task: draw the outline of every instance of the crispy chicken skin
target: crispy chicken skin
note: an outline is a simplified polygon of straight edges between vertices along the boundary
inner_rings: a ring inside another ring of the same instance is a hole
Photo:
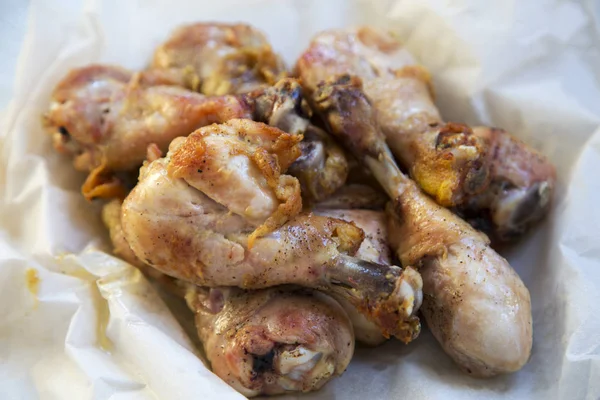
[[[378,111],[378,121],[390,147],[403,165],[422,188],[444,206],[451,206],[462,203],[470,196],[483,190],[489,182],[486,143],[472,133],[470,128],[461,124],[443,124],[431,94],[431,79],[427,69],[417,65],[413,58],[394,37],[385,32],[366,27],[354,29],[334,30],[321,33],[314,37],[308,48],[300,57],[295,68],[308,92],[315,91],[319,83],[334,76],[347,73],[360,77],[364,83],[364,91]]]
[[[261,32],[250,26],[243,24],[210,23],[197,23],[181,27],[174,31],[167,41],[159,46],[155,52],[150,68],[167,71],[171,74],[177,75],[187,88],[208,95],[219,95],[248,92],[258,88],[272,85],[287,74],[285,66],[280,56],[275,53]]]
[[[194,313],[199,336],[215,373],[245,396],[269,395],[293,391],[307,392],[319,389],[333,377],[344,372],[351,359],[354,349],[354,333],[346,314],[338,304],[326,295],[306,289],[286,287],[248,291],[232,288],[204,288],[178,281],[139,261],[123,237],[121,226],[121,201],[114,199],[104,206],[102,215],[114,247],[114,254],[140,269],[148,276],[176,295],[185,296],[188,304]],[[363,317],[351,308],[357,319]]]
[[[73,156],[75,169],[91,172],[82,190],[86,198],[105,197],[117,197],[123,194],[122,186],[112,172],[134,170],[140,166],[145,158],[148,145],[154,143],[164,152],[174,137],[186,135],[199,127],[236,118],[251,118],[252,112],[244,102],[233,96],[208,98],[175,86],[145,86],[145,74],[134,74],[118,67],[102,65],[93,65],[71,71],[55,88],[49,110],[44,116],[44,125],[53,138],[54,147],[60,152]]]
[[[366,27],[324,32],[316,36],[298,61],[296,69],[306,88],[313,92],[320,82],[339,74],[351,74],[362,78],[365,93],[377,111],[376,118],[393,153],[421,188],[443,206],[456,206],[456,211],[467,218],[476,227],[503,241],[515,239],[546,215],[549,209],[556,179],[554,167],[548,160],[532,148],[500,129],[478,127],[472,130],[463,124],[451,123],[444,124],[433,102],[431,79],[426,69],[419,65],[392,34]]]
[[[407,343],[419,334],[419,322],[415,315],[419,305],[421,278],[412,268],[401,269],[395,266],[387,266],[358,259],[351,256],[359,249],[365,234],[353,224],[337,219],[307,214],[287,215],[288,222],[271,230],[254,236],[257,221],[236,213],[214,199],[213,186],[210,182],[200,185],[196,180],[204,180],[204,172],[197,172],[192,186],[190,178],[177,178],[172,174],[184,167],[182,161],[175,162],[175,155],[180,153],[184,147],[194,147],[196,139],[192,136],[174,141],[166,157],[154,161],[142,168],[139,182],[125,200],[122,210],[122,222],[125,238],[138,258],[166,274],[202,286],[233,286],[256,289],[284,284],[295,284],[340,294],[381,328],[384,336],[394,335]],[[249,174],[248,181],[265,189],[270,187],[265,176],[256,164],[248,164],[248,168],[239,172]],[[239,194],[236,187],[230,187],[229,197],[241,202],[235,206],[244,210],[243,201],[250,207],[253,197]],[[266,125],[251,121],[244,122],[263,130]],[[214,129],[218,136],[223,128],[215,125],[203,129]],[[229,162],[234,162],[241,153],[232,153]],[[231,121],[227,124],[231,127],[242,121]],[[197,159],[189,158],[189,163],[196,163]],[[282,138],[292,136],[281,132]],[[280,164],[272,168],[283,170]],[[221,169],[224,174],[228,174],[226,167]]]
[[[477,231],[449,210],[438,205],[399,170],[377,124],[370,102],[362,92],[359,80],[347,76],[322,83],[314,94],[315,111],[323,116],[332,132],[370,169],[393,201],[388,206],[390,243],[403,265],[419,265],[424,280],[422,312],[433,334],[445,350],[464,371],[476,377],[487,377],[519,370],[528,360],[532,344],[532,318],[529,292],[507,261],[490,248],[487,236]]]
[[[306,134],[308,141],[301,146],[302,156],[293,170],[311,198],[320,199],[329,195],[344,184],[347,174],[347,164],[344,155],[337,145],[309,124],[307,107],[302,98],[302,89],[294,79],[283,79],[273,86],[237,96],[229,95],[208,97],[173,86],[179,84],[164,72],[153,70],[135,74],[122,68],[104,65],[93,65],[71,71],[56,87],[49,110],[44,116],[45,129],[52,135],[54,146],[58,151],[73,156],[75,169],[89,172],[89,176],[82,189],[88,199],[100,197],[125,197],[124,181],[115,175],[120,171],[131,171],[141,167],[149,144],[156,144],[161,151],[166,151],[169,144],[174,138],[187,135],[200,127],[237,118],[249,118],[275,126],[294,134]]]
[[[209,288],[190,287],[186,297],[189,307],[194,311],[198,333],[214,373],[245,396],[272,395],[295,391],[304,392],[318,390],[334,376],[342,374],[350,362],[354,349],[354,337],[351,324],[345,312],[333,299],[322,293],[305,289],[286,287],[248,291],[235,288]]]
[[[283,173],[300,155],[299,143],[303,136],[288,134],[276,128],[255,121],[234,119],[222,124],[201,128],[184,139],[179,139],[171,146],[173,150],[168,167],[170,175],[175,179],[182,178],[191,186],[206,194],[231,212],[241,216],[250,224],[259,226],[251,238],[270,232],[301,211],[302,205],[299,180]]]

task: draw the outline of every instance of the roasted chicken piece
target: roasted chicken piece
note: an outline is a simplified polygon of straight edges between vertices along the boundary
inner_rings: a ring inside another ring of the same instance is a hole
[[[486,128],[471,129],[463,124],[451,123],[444,124],[433,102],[433,93],[430,75],[390,33],[367,27],[333,30],[318,34],[298,60],[296,70],[308,91],[315,91],[320,82],[339,74],[350,74],[362,78],[365,93],[377,111],[376,118],[391,150],[421,188],[443,206],[457,206],[460,214],[468,216],[470,221],[477,221],[477,228],[487,227],[489,232],[501,239],[515,238],[547,213],[555,182],[555,172],[550,162],[534,150],[502,130]]]
[[[300,155],[299,143],[303,136],[287,134],[276,128],[249,120],[241,120],[233,119],[224,124],[214,125],[197,130],[186,139],[180,138],[173,143],[169,166],[169,174],[176,179],[181,178],[189,185],[206,194],[213,200],[226,207],[229,211],[242,217],[247,223],[258,227],[249,238],[249,246],[253,243],[254,239],[277,228],[302,210],[299,181],[288,175],[282,174]]]
[[[195,313],[196,326],[206,354],[211,363],[213,372],[231,386],[247,397],[279,394],[295,391],[306,392],[318,390],[334,376],[342,374],[348,366],[354,352],[354,337],[351,324],[344,310],[332,299],[325,294],[307,289],[284,287],[250,291],[233,288],[203,288],[191,286],[186,298],[189,306]]]
[[[150,69],[167,71],[172,75],[177,75],[187,88],[208,95],[219,95],[248,92],[258,88],[272,85],[287,74],[285,66],[280,56],[275,53],[262,33],[254,28],[244,24],[196,23],[178,28],[155,52]]]
[[[145,158],[148,145],[154,143],[164,152],[173,138],[188,134],[199,127],[234,118],[251,118],[252,112],[243,100],[233,96],[210,98],[173,86],[145,86],[145,74],[134,74],[118,67],[94,65],[71,71],[54,90],[50,107],[44,118],[46,128],[52,136],[55,148],[60,152],[73,155],[75,169],[91,172],[82,189],[86,198],[123,196],[122,183],[115,177],[114,172],[134,170],[140,166]]]
[[[490,144],[491,168],[491,183],[488,189],[481,193],[472,197],[465,203],[457,208],[457,212],[478,228],[489,234],[495,239],[503,241],[508,241],[516,239],[523,235],[531,226],[542,219],[549,210],[556,182],[556,170],[546,157],[502,129],[483,127],[476,127],[472,129],[476,136],[483,138]]]
[[[391,265],[391,253],[387,241],[387,224],[385,212],[358,209],[338,210],[321,209],[319,204],[313,212],[318,215],[341,219],[353,223],[365,231],[365,238],[355,255],[355,257],[363,260],[385,265]],[[387,339],[382,335],[380,327],[370,321],[351,304],[342,297],[334,295],[334,297],[346,311],[352,322],[356,339],[357,341],[369,346],[376,346],[382,344]],[[419,305],[423,299],[418,299]]]
[[[365,238],[356,254],[357,258],[382,264],[390,265],[391,256],[387,242],[387,229],[384,213],[364,210],[316,210],[316,214],[342,219],[354,223],[365,231]],[[124,238],[121,223],[121,200],[114,199],[103,207],[102,214],[103,221],[109,232],[114,254],[140,269],[143,273],[179,295],[180,288],[188,285],[178,285],[180,282],[141,262],[135,255]],[[382,343],[386,340],[379,327],[371,322],[352,305],[341,296],[336,296],[336,300],[342,305],[351,319],[357,340],[373,347]]]
[[[459,124],[443,124],[432,99],[430,76],[426,69],[417,65],[412,57],[395,38],[384,32],[365,27],[364,28],[326,31],[314,37],[309,47],[299,58],[296,69],[305,87],[313,93],[319,83],[334,76],[347,73],[360,77],[364,83],[364,91],[378,111],[377,119],[391,149],[421,187],[445,207],[462,203],[466,198],[483,190],[489,183],[488,173],[489,169],[485,142],[473,134],[469,127]]]
[[[284,151],[295,137],[281,131],[278,139],[270,135],[276,128],[248,120],[232,120],[225,124],[206,127],[184,139],[174,140],[167,156],[152,162],[142,168],[139,183],[124,201],[122,212],[122,224],[125,238],[138,258],[168,275],[202,286],[234,286],[254,289],[286,284],[295,284],[340,294],[380,327],[385,336],[393,335],[408,343],[419,333],[419,322],[415,315],[419,305],[421,282],[419,274],[409,267],[405,269],[361,260],[351,256],[361,245],[364,233],[353,224],[337,219],[308,214],[292,215],[299,209],[289,199],[297,199],[294,184],[286,185],[280,200],[278,183],[292,181],[288,175],[275,176],[290,159],[282,165],[275,151]],[[271,137],[272,144],[231,152],[215,150],[220,156],[202,155],[207,146],[198,144],[212,133],[218,138],[227,130],[238,131],[238,145],[245,143],[250,134]],[[228,196],[220,196],[219,182],[230,174],[245,177],[246,185],[256,185],[254,192],[244,186],[228,186]],[[258,215],[267,215],[267,208],[275,212],[260,225]],[[255,200],[259,197],[248,193],[262,193],[264,209]],[[217,201],[236,206],[230,209]],[[268,220],[277,222],[269,226]],[[268,229],[260,230],[266,224]]]
[[[156,50],[150,72],[167,71],[169,76],[178,75],[185,87],[209,95],[221,95],[255,91],[248,99],[257,111],[253,119],[279,128],[289,133],[303,133],[302,155],[290,169],[290,174],[298,178],[302,187],[303,196],[309,201],[314,202],[324,199],[344,184],[348,173],[347,162],[341,149],[325,134],[316,127],[309,124],[310,111],[304,102],[301,86],[294,80],[281,80],[286,74],[284,65],[279,56],[275,54],[263,34],[250,26],[242,24],[198,23],[179,28],[168,41]]]
[[[140,269],[147,275],[175,295],[184,295],[195,316],[198,333],[215,374],[246,396],[252,396],[297,391],[307,392],[318,389],[335,376],[345,371],[354,351],[354,334],[347,316],[337,303],[324,294],[306,289],[287,287],[249,291],[233,288],[203,288],[178,281],[139,261],[123,237],[121,226],[121,201],[115,198],[104,206],[102,216],[105,224],[109,230],[114,249],[114,254]],[[363,323],[355,309],[351,309],[357,319]]]
[[[433,334],[445,350],[464,371],[476,377],[487,377],[519,370],[528,360],[532,344],[532,318],[529,292],[509,263],[491,248],[487,236],[475,230],[449,210],[438,205],[401,172],[394,161],[383,134],[377,124],[372,106],[362,90],[360,79],[346,75],[321,83],[314,94],[315,111],[322,115],[332,133],[342,141],[370,169],[392,199],[388,210],[390,222],[389,229],[390,243],[403,265],[419,265],[424,280],[422,312]]]
[[[86,198],[107,197],[124,197],[125,191],[122,178],[115,173],[122,171],[132,171],[140,167],[146,155],[147,147],[153,143],[164,152],[175,137],[187,135],[200,127],[234,118],[250,118],[272,124],[290,133],[303,134],[309,126],[300,85],[294,80],[284,79],[273,87],[254,91],[250,94],[207,97],[173,86],[150,86],[164,83],[177,84],[155,70],[136,74],[118,67],[95,65],[74,70],[56,87],[50,107],[44,118],[46,128],[52,136],[55,148],[60,152],[73,155],[75,169],[91,172],[82,189]],[[326,143],[324,152],[320,153],[309,147],[304,147],[303,166],[315,168],[323,167],[321,175],[306,175],[302,170],[299,174],[305,186],[315,188],[313,192],[320,198],[328,195],[344,183],[347,174],[345,160],[338,147],[332,143]],[[308,137],[315,136],[309,129]]]

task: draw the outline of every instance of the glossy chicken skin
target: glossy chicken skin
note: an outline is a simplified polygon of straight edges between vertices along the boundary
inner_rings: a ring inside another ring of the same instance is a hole
[[[189,307],[194,311],[198,333],[214,373],[245,396],[272,395],[296,391],[303,392],[318,390],[333,377],[342,374],[350,362],[354,349],[354,337],[351,324],[343,309],[332,299],[325,294],[310,290],[286,287],[249,291],[233,288],[206,288],[192,287],[186,296]]]
[[[486,143],[472,133],[469,127],[459,124],[443,124],[431,96],[431,79],[426,69],[417,65],[413,58],[394,37],[385,32],[366,27],[356,29],[334,30],[321,33],[314,37],[308,48],[299,58],[296,69],[305,87],[312,93],[320,82],[340,74],[350,74],[360,77],[364,83],[364,91],[378,111],[377,115],[378,121],[391,149],[421,187],[445,207],[463,203],[470,195],[478,193],[486,187],[489,181]]]
[[[187,184],[195,179],[203,179],[205,172],[198,172],[195,178],[177,178],[172,175],[183,168],[183,159],[195,164],[197,159],[184,157],[175,163],[175,157],[185,146],[195,147],[194,135],[174,141],[166,158],[159,159],[142,168],[139,182],[123,203],[122,222],[125,238],[138,258],[168,275],[202,286],[235,286],[245,288],[261,288],[285,284],[296,284],[340,294],[381,328],[384,335],[393,335],[405,341],[411,341],[419,333],[419,322],[414,316],[419,306],[421,278],[412,268],[401,269],[395,266],[386,266],[351,257],[359,248],[363,239],[363,231],[352,224],[338,219],[302,214],[295,216],[287,215],[289,221],[269,232],[254,235],[258,222],[244,214],[237,214],[225,206],[213,200],[212,185]],[[270,188],[268,180],[255,178],[261,173],[257,164],[248,164],[248,180],[265,189]],[[252,197],[238,195],[236,187],[231,187],[230,197],[251,204]],[[259,131],[270,127],[253,121],[245,121]],[[222,129],[216,126],[208,127],[218,133]],[[240,153],[235,153],[230,155],[233,162]],[[288,134],[281,132],[282,137],[293,137]],[[237,122],[230,121],[229,127]]]
[[[49,110],[44,116],[45,127],[52,136],[55,148],[59,151],[73,156],[75,169],[91,172],[82,189],[86,198],[107,197],[124,197],[124,181],[115,175],[120,171],[130,171],[140,167],[145,157],[148,145],[153,144],[165,152],[174,137],[185,136],[200,127],[237,118],[248,118],[268,123],[295,134],[302,134],[307,130],[310,143],[318,142],[305,114],[300,84],[291,79],[284,79],[274,86],[243,95],[207,97],[173,86],[150,86],[158,84],[178,84],[155,71],[134,74],[118,67],[95,65],[71,71],[55,89]],[[303,155],[300,167],[295,168],[303,186],[313,189],[311,193],[320,198],[328,195],[344,183],[347,173],[345,156],[333,142],[321,143],[319,147],[302,144]],[[320,174],[307,173],[321,166]]]
[[[503,130],[484,127],[472,129],[464,125],[453,123],[444,124],[433,102],[431,79],[426,69],[418,65],[397,39],[389,33],[366,27],[352,29],[327,31],[317,35],[297,62],[297,71],[308,89],[314,91],[319,82],[339,74],[348,73],[362,78],[365,93],[377,111],[377,120],[393,153],[423,190],[433,196],[440,205],[457,207],[457,211],[475,225],[501,240],[509,240],[517,238],[548,213],[556,180],[554,168],[550,162],[536,151]]]
[[[155,52],[150,69],[164,70],[179,77],[187,88],[208,95],[219,95],[248,92],[261,87],[269,86],[286,76],[286,69],[281,57],[274,52],[263,34],[254,28],[244,24],[197,23],[181,27],[174,31],[165,43],[161,44]]]
[[[487,377],[519,370],[528,360],[532,344],[532,318],[529,292],[507,261],[490,248],[488,239],[450,211],[438,205],[401,172],[395,163],[382,133],[378,128],[371,104],[361,89],[360,80],[346,76],[339,79],[323,83],[314,94],[316,109],[326,120],[330,130],[370,169],[393,201],[388,208],[390,222],[389,237],[390,243],[403,265],[419,265],[424,281],[422,312],[433,334],[445,350],[465,372],[478,377]]]
[[[223,124],[201,128],[193,133],[184,142],[181,138],[174,144],[169,166],[169,173],[175,178],[182,178],[191,186],[209,195],[209,197],[227,208],[232,212],[243,217],[248,223],[259,226],[251,238],[270,232],[301,211],[302,205],[299,180],[283,173],[300,155],[299,143],[303,136],[287,134],[276,128],[249,120],[239,120],[235,119]]]
[[[185,297],[195,316],[198,333],[214,372],[245,396],[267,395],[295,391],[307,392],[319,389],[333,377],[343,373],[351,359],[354,349],[354,333],[348,317],[336,302],[324,294],[305,289],[290,287],[248,291],[232,288],[204,288],[178,281],[139,261],[123,237],[120,218],[121,212],[121,203],[117,198],[105,205],[102,212],[103,220],[110,233],[115,255],[134,265],[175,295]]]
[[[251,118],[252,112],[245,103],[238,98],[231,96],[208,98],[175,86],[145,86],[144,74],[135,74],[117,67],[94,65],[71,71],[54,90],[50,107],[44,118],[46,128],[53,137],[54,146],[60,152],[73,155],[75,169],[91,172],[83,188],[84,195],[89,198],[116,196],[121,188],[111,172],[137,169],[145,158],[148,145],[154,143],[164,152],[174,137],[186,135],[199,127],[235,118]]]

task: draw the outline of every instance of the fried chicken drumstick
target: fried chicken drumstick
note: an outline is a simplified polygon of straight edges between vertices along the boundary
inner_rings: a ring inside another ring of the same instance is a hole
[[[301,87],[295,80],[285,79],[272,86],[241,95],[228,95],[208,97],[175,86],[152,71],[135,74],[120,67],[93,65],[71,71],[56,87],[49,110],[44,116],[45,127],[52,136],[55,149],[73,156],[75,169],[90,173],[81,191],[89,199],[103,197],[123,197],[126,191],[116,172],[135,171],[143,163],[149,144],[156,144],[161,151],[166,151],[169,144],[174,138],[187,135],[199,127],[228,121],[233,118],[247,118],[271,124],[293,134],[306,134],[310,140],[303,144],[303,156],[295,168],[303,186],[316,200],[327,196],[344,184],[347,173],[347,165],[343,152],[314,127],[310,127],[302,99]]]
[[[233,288],[202,288],[190,285],[186,298],[188,305],[194,311],[197,330],[214,373],[245,396],[272,395],[295,391],[305,392],[318,390],[333,377],[344,372],[350,361],[354,350],[354,336],[351,324],[345,312],[333,299],[322,293],[308,289],[284,287],[250,291]]]
[[[508,240],[517,238],[548,212],[556,178],[554,168],[548,160],[539,153],[503,130],[483,127],[472,129],[462,124],[444,123],[433,102],[431,78],[429,72],[419,65],[395,37],[388,33],[367,27],[332,30],[317,34],[297,62],[296,70],[308,92],[315,92],[319,83],[334,76],[347,73],[361,78],[365,93],[377,111],[377,121],[393,154],[421,188],[443,206],[457,207],[457,211],[498,239]]]
[[[343,297],[379,326],[385,336],[395,336],[408,343],[419,333],[419,320],[414,316],[420,304],[421,277],[411,267],[386,266],[352,257],[361,245],[364,232],[353,224],[338,219],[299,213],[298,181],[282,172],[298,148],[296,137],[261,123],[248,120],[232,120],[224,124],[202,128],[189,136],[173,141],[167,157],[156,160],[142,168],[139,182],[125,200],[122,210],[123,235],[138,259],[166,274],[202,286],[232,286],[255,289],[285,284],[295,284],[335,293]],[[226,179],[241,185],[219,184]],[[220,141],[219,146],[209,145],[214,140]]]
[[[245,396],[270,395],[294,391],[306,392],[317,390],[335,376],[341,374],[349,364],[354,350],[354,333],[348,317],[340,305],[323,293],[291,287],[272,288],[263,290],[243,290],[235,288],[203,288],[174,279],[139,261],[123,237],[120,218],[121,212],[121,201],[114,199],[103,207],[103,220],[109,231],[115,254],[135,266],[175,295],[185,297],[190,308],[194,312],[197,330],[207,356],[212,365],[212,371]],[[349,305],[353,318],[360,321],[359,332],[377,334],[383,340],[378,327],[371,325]]]
[[[332,133],[342,141],[373,173],[393,201],[388,208],[390,219],[389,240],[402,264],[420,266],[424,283],[422,312],[433,334],[445,350],[463,370],[474,376],[486,377],[518,370],[528,361],[532,344],[532,321],[529,292],[507,261],[490,248],[488,239],[447,209],[438,205],[401,172],[394,161],[383,134],[378,127],[372,106],[364,92],[359,78],[344,75],[320,84],[314,94],[315,111],[322,115]]]
[[[247,92],[272,85],[287,75],[286,69],[281,57],[274,52],[263,34],[249,25],[203,22],[180,27],[162,44],[156,49],[150,68],[152,70],[161,70],[183,82],[187,88],[208,95],[220,95]]]

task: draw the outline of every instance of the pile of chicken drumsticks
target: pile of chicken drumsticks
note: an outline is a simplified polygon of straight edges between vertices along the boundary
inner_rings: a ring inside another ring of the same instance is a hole
[[[548,212],[555,184],[555,170],[546,158],[502,129],[444,122],[434,104],[431,78],[392,34],[367,27],[326,31],[315,36],[290,73],[260,31],[243,24],[198,23],[177,29],[155,52],[149,67],[137,73],[112,65],[90,65],[71,71],[56,87],[43,121],[57,151],[73,156],[75,169],[89,173],[81,191],[86,198],[104,200],[103,219],[109,231],[115,254],[182,296],[194,313],[197,330],[214,373],[245,396],[316,390],[347,368],[356,340],[374,347],[392,336],[408,344],[420,334],[419,312],[444,350],[464,372],[480,378],[518,371],[528,360],[532,344],[532,321],[529,292],[509,263],[490,246],[489,236],[495,242],[516,240]]]

